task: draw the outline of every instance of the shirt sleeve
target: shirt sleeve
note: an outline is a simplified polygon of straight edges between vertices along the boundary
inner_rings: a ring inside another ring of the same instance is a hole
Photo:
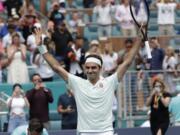
[[[79,77],[69,73],[68,76],[68,87],[73,93],[76,89],[78,85],[79,87],[80,83],[81,83],[85,80]]]
[[[48,135],[48,133],[46,129],[43,129],[43,134],[41,135]]]
[[[109,83],[113,86],[113,90],[117,90],[119,83],[118,79],[118,75],[116,71],[115,73],[110,76],[106,78]]]

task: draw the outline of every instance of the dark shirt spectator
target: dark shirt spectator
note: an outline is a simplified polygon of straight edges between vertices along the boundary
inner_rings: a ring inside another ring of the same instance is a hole
[[[23,5],[22,1],[23,2],[22,0],[6,0],[4,3],[4,5],[7,9],[8,17],[17,16],[17,15],[20,16],[19,11],[22,5]]]
[[[65,129],[76,129],[77,127],[77,114],[76,103],[74,97],[71,92],[70,90],[66,90],[68,91],[62,95],[60,95],[58,102],[58,111],[61,115],[62,113],[62,125],[61,125],[62,127],[60,128]]]
[[[151,53],[152,55],[151,64],[151,68],[150,66],[151,70],[161,70],[162,68],[162,64],[164,56],[164,52],[163,49],[159,48],[154,48],[156,49],[153,49]]]
[[[28,91],[27,91],[26,95],[28,100],[30,104],[30,118],[29,118],[30,120],[34,118],[36,118],[40,119],[41,122],[43,122],[44,127],[48,129],[49,127],[49,122],[48,124],[49,118],[49,106],[48,104],[53,102],[53,97],[51,91],[49,89],[45,88],[42,82],[42,80],[39,74],[34,74],[32,78],[32,82],[34,83],[34,88]]]
[[[72,43],[73,39],[69,31],[68,31],[64,22],[61,23],[57,25],[59,26],[56,29],[55,27],[55,31],[52,35],[52,41],[54,41],[55,45],[55,56],[56,58],[60,63],[65,65],[66,70],[69,70],[69,66],[70,62],[67,57],[68,52],[71,50],[70,45]]]
[[[92,8],[94,5],[94,0],[83,0],[83,4],[84,8]]]
[[[152,54],[152,59],[150,61],[150,70],[160,70],[162,69],[162,65],[164,57],[165,54],[163,49],[162,48],[161,49],[157,39],[158,38],[152,37],[150,41],[150,44],[152,49],[151,56]]]
[[[51,13],[50,11],[49,19],[54,22],[55,25],[57,25],[62,22],[65,18],[63,14],[64,13],[59,12],[60,7],[59,9],[59,3],[55,2],[54,2],[52,6],[53,6],[52,9]]]

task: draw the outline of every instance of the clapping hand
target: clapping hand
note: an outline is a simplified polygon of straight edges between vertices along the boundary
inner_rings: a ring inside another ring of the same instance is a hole
[[[40,29],[35,29],[35,37],[36,45],[38,45],[38,46],[42,44],[42,33]]]

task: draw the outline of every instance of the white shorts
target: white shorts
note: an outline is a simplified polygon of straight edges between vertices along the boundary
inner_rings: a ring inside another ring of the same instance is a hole
[[[104,132],[97,132],[83,133],[79,133],[79,135],[114,135],[114,132],[112,131],[108,131]]]

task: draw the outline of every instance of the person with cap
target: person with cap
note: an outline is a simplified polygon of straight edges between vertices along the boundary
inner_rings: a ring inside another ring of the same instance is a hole
[[[41,34],[37,29],[36,32],[36,41],[40,52],[44,57],[49,64],[67,83],[69,87],[72,91],[74,95],[76,101],[78,116],[77,132],[81,135],[113,135],[114,133],[112,123],[113,119],[112,108],[113,103],[114,91],[117,90],[119,82],[122,81],[123,77],[125,73],[138,51],[140,47],[140,39],[137,39],[135,44],[127,55],[127,57],[121,65],[119,65],[115,73],[108,77],[104,78],[100,76],[103,62],[101,57],[97,54],[90,54],[85,58],[84,71],[87,76],[87,79],[84,79],[71,74],[65,70],[51,54],[47,52],[46,46],[42,45],[41,38],[40,40]]]
[[[170,102],[169,107],[169,111],[173,118],[173,125],[178,126],[180,126],[180,105],[179,107],[180,102],[180,85],[177,85],[176,87],[176,91],[179,92],[179,94],[176,95],[178,96],[173,97]]]
[[[36,49],[37,45],[36,47],[35,34],[35,29],[43,30],[42,29],[42,28],[41,24],[37,22],[37,23],[34,24],[32,28],[32,34],[27,37],[27,48],[30,52],[30,64],[33,64],[33,59],[32,61],[34,54],[34,53]],[[42,37],[43,41],[46,36],[45,34],[42,34]]]
[[[43,129],[43,124],[41,123],[39,119],[35,119],[35,118],[31,120],[30,120],[28,125],[23,125],[18,127],[13,131],[11,135],[48,135],[48,133],[46,129],[44,127]]]
[[[100,47],[99,46],[100,44],[98,40],[93,40],[90,42],[89,49],[86,53],[85,56],[88,56],[90,54],[100,54]]]

